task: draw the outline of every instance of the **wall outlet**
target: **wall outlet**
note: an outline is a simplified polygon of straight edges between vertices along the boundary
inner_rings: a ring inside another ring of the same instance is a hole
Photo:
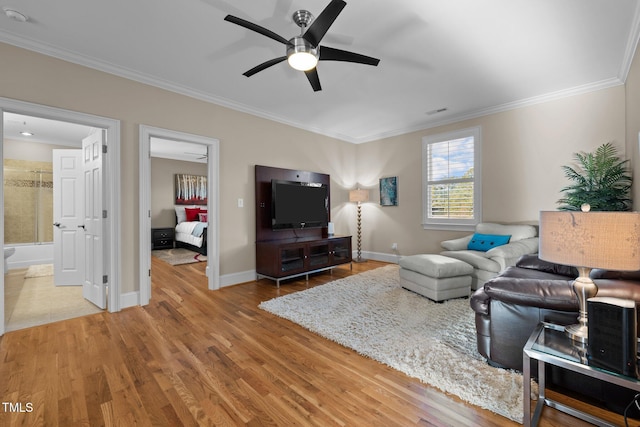
[[[393,251],[397,251],[398,249],[398,244],[396,243],[392,243],[391,248]]]

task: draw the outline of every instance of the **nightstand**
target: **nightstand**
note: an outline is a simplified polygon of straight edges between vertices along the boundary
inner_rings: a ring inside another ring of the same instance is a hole
[[[174,228],[153,228],[151,236],[152,250],[161,249],[172,249],[174,246],[174,240],[175,232]]]

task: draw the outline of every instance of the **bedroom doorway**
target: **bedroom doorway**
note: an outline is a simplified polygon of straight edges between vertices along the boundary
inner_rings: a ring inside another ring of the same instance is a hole
[[[119,241],[113,236],[119,236],[120,229],[119,214],[119,195],[114,190],[119,188],[120,166],[120,121],[73,111],[50,107],[0,97],[0,111],[3,117],[3,122],[0,126],[0,157],[5,158],[5,131],[12,128],[8,123],[5,127],[4,114],[29,118],[35,121],[40,120],[52,124],[76,124],[84,128],[98,129],[106,135],[106,140],[100,144],[103,152],[109,153],[103,159],[100,166],[102,173],[102,212],[100,224],[105,236],[100,247],[100,260],[102,267],[97,268],[95,276],[99,276],[100,287],[103,291],[106,299],[105,303],[110,312],[120,311],[120,260]],[[31,263],[31,248],[36,251],[34,259],[51,260],[53,255],[42,249],[53,239],[46,238],[26,247],[28,254],[26,263]],[[7,324],[5,277],[0,274],[0,336],[5,332]],[[0,189],[0,198],[2,205],[0,223],[0,238],[6,245],[5,214],[5,204],[15,207],[13,202],[4,200],[7,195],[3,185]],[[41,187],[45,184],[29,179],[18,179],[14,182],[30,188]],[[45,230],[56,224],[51,224],[50,216],[44,215],[38,229]],[[16,255],[24,246],[19,243],[10,246]],[[3,183],[8,172],[3,165],[2,170]],[[36,162],[41,160],[29,158],[23,161]],[[108,297],[105,289],[109,288]]]
[[[161,140],[169,143],[175,147],[180,147],[184,143],[197,145],[199,149],[205,149],[202,153],[206,154],[207,186],[207,209],[208,213],[206,233],[207,255],[207,265],[206,270],[208,289],[213,290],[220,288],[219,260],[219,143],[217,139],[142,125],[139,132],[140,146],[139,167],[140,199],[139,203],[140,279],[140,305],[147,305],[151,297],[151,265],[152,219],[151,196],[152,192],[151,171],[151,150],[152,140]],[[174,189],[172,185],[167,191],[173,193]],[[183,154],[185,150],[179,149],[177,154]]]

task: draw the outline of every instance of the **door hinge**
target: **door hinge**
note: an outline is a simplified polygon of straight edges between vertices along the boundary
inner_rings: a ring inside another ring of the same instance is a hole
[[[103,275],[102,280],[103,284],[107,284],[108,282],[108,275]]]
[[[102,218],[105,219],[107,218],[107,210],[103,210],[102,213]]]
[[[105,154],[109,151],[108,150],[107,145],[102,145],[102,153]]]
[[[151,269],[149,269],[148,272],[149,277],[151,277]]]

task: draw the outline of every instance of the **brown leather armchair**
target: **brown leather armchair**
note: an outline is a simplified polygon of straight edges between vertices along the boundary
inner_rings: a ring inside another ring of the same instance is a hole
[[[494,366],[522,371],[523,348],[536,326],[543,321],[564,325],[577,323],[578,302],[571,285],[578,274],[575,268],[551,263],[538,259],[536,255],[525,255],[518,260],[515,266],[509,267],[471,295],[470,304],[475,313],[478,351]],[[546,373],[550,387],[585,396],[616,412],[621,412],[625,406],[619,406],[623,401],[625,405],[634,397],[632,391],[558,369],[552,369]],[[640,272],[618,272],[594,269],[590,275],[599,288],[598,295],[635,300],[640,305]]]
[[[525,255],[518,260],[515,266],[509,267],[498,276],[488,281],[471,296],[470,304],[475,313],[478,350],[492,365],[522,371],[522,350],[531,333],[540,322],[545,321],[565,325],[577,323],[578,302],[571,285],[578,273],[575,268],[551,263],[538,259],[536,255]],[[598,295],[636,300],[640,305],[640,272],[618,272],[594,269],[590,275],[599,288]]]

